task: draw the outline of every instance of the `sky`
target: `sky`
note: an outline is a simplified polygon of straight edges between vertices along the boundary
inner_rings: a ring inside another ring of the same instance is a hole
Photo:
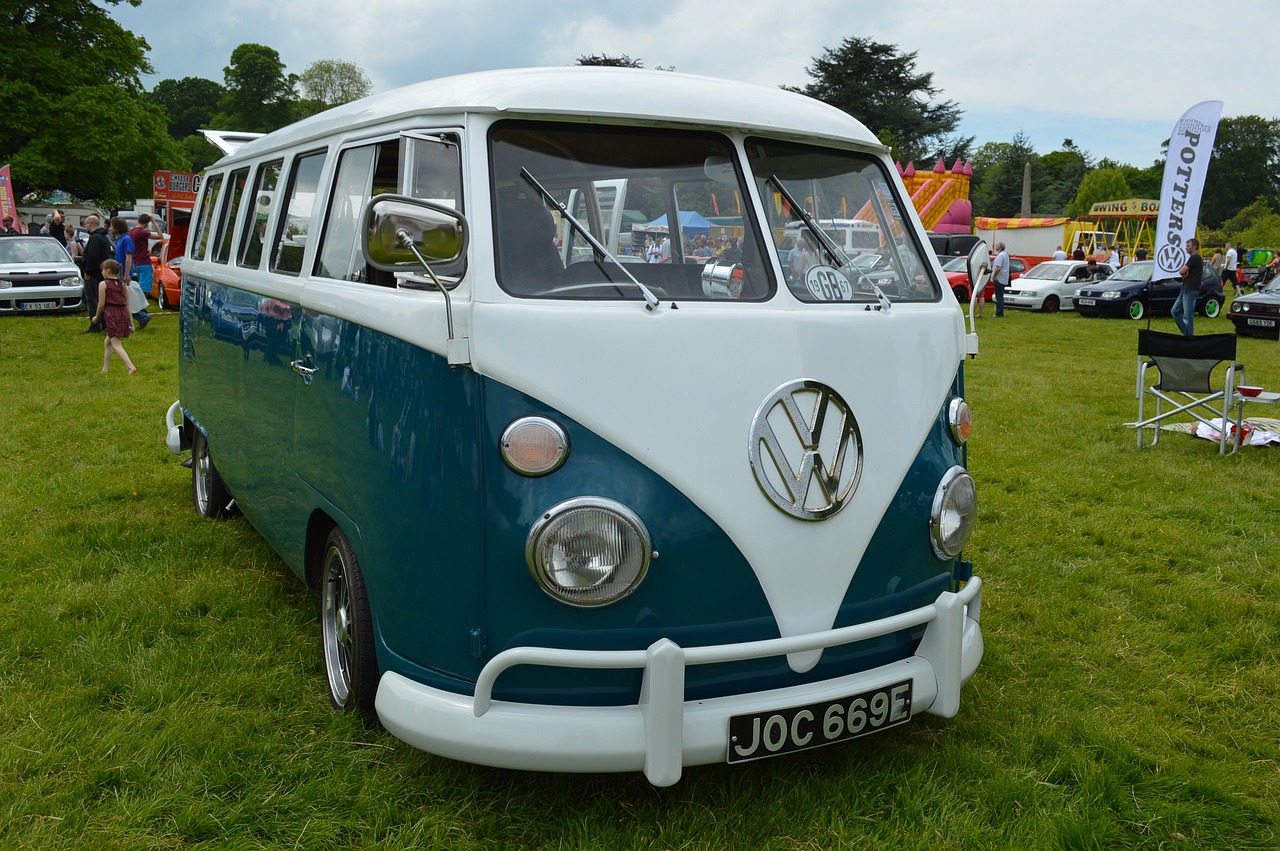
[[[1179,116],[1202,100],[1223,100],[1223,116],[1280,116],[1280,100],[1261,46],[1277,9],[1273,0],[1223,0],[1216,2],[1115,0],[1091,4],[1064,4],[1042,0],[809,0],[799,5],[769,0],[635,2],[631,0],[362,0],[143,0],[141,7],[106,6],[116,20],[148,41],[155,74],[143,78],[148,89],[163,79],[195,76],[222,83],[232,50],[244,42],[275,48],[289,73],[299,74],[316,59],[348,60],[363,69],[377,93],[427,79],[493,68],[572,65],[583,54],[627,55],[646,66],[775,86],[805,86],[812,61],[850,37],[868,38],[916,55],[916,72],[932,72],[938,100],[954,100],[963,112],[958,132],[982,143],[1010,141],[1021,130],[1040,155],[1061,149],[1066,138],[1093,157],[1144,167],[1156,161]]]

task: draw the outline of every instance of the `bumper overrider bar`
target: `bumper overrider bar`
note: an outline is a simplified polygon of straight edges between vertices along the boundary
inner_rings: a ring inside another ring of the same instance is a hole
[[[665,637],[641,651],[603,651],[519,647],[500,652],[480,671],[473,697],[426,686],[391,671],[381,677],[375,705],[383,727],[400,739],[427,752],[477,764],[516,769],[573,772],[620,772],[641,770],[655,786],[670,786],[680,779],[683,766],[727,761],[729,717],[839,698],[907,679],[912,679],[911,711],[953,717],[959,710],[961,687],[971,678],[984,652],[980,627],[981,579],[973,576],[959,592],[943,592],[933,604],[884,619],[822,632],[746,643],[683,648]],[[684,699],[685,667],[770,657],[848,644],[920,626],[926,629],[915,656],[874,669],[797,686],[690,701]],[[639,703],[625,706],[571,706],[505,702],[492,697],[494,683],[503,672],[520,664],[590,669],[643,669]]]

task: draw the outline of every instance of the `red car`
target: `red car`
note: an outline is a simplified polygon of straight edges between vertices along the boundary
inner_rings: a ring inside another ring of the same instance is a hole
[[[942,268],[953,291],[958,301],[964,304],[969,303],[970,293],[970,288],[967,266],[967,257],[956,257],[944,264]],[[1024,258],[1010,255],[1010,282],[1017,280],[1029,266]],[[983,294],[984,301],[992,301],[994,297],[994,283],[989,280]]]

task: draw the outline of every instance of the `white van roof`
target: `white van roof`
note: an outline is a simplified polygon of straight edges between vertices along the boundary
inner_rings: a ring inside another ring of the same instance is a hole
[[[718,125],[781,136],[854,142],[884,150],[863,124],[842,111],[812,98],[777,88],[665,71],[608,67],[568,66],[488,71],[429,80],[345,104],[310,117],[258,139],[247,141],[234,155],[239,159],[413,116],[483,113],[529,116],[601,116],[653,125]]]

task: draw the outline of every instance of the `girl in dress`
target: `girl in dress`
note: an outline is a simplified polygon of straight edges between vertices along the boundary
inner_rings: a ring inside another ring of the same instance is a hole
[[[98,311],[92,321],[99,324],[105,316],[106,336],[104,340],[104,357],[102,375],[107,374],[113,350],[128,369],[128,375],[134,375],[137,371],[122,344],[122,339],[129,336],[132,330],[132,319],[129,311],[127,294],[124,285],[120,280],[122,266],[112,258],[100,264],[104,279],[99,286],[99,302]]]

